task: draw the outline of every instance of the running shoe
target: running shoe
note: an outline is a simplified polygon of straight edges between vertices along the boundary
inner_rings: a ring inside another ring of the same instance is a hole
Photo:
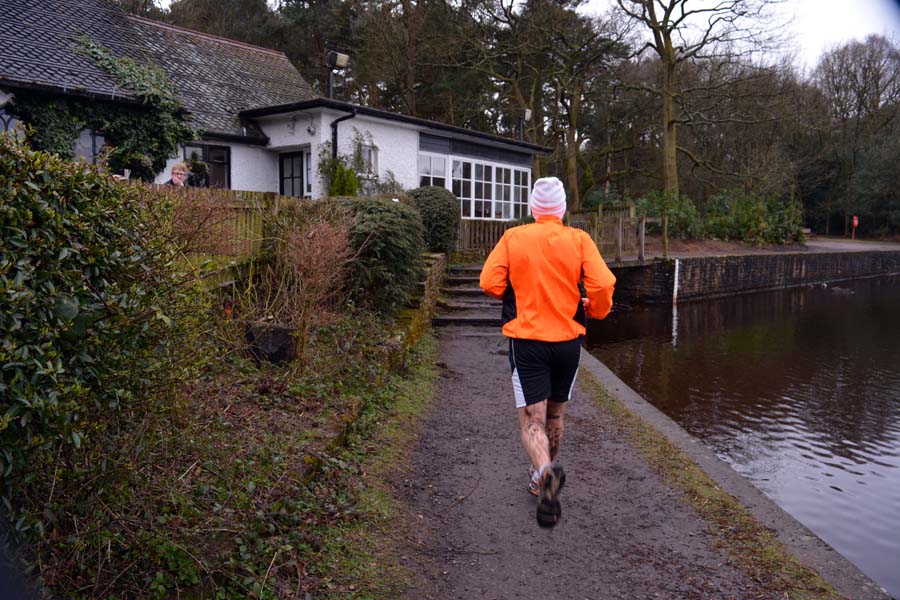
[[[539,495],[540,486],[536,471],[532,465],[528,467],[529,482],[527,488],[530,494],[536,497]],[[559,477],[560,475],[558,493],[560,492],[564,486],[566,478],[564,470],[557,464],[559,468]]]
[[[561,466],[552,466],[551,468],[546,469],[540,482],[540,486],[537,503],[537,508],[536,515],[538,524],[542,527],[552,528],[558,523],[561,517],[561,506],[558,497],[560,486],[560,481],[564,479],[564,472]]]
[[[529,493],[534,496],[538,496],[540,487],[539,481],[537,478],[536,472],[533,466],[529,466],[528,472],[529,476],[529,482],[527,488]]]

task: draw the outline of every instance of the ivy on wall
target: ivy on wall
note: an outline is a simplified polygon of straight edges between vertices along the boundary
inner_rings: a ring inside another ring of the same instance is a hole
[[[142,101],[139,106],[67,97],[56,97],[43,93],[27,91],[17,91],[12,111],[35,130],[30,139],[35,148],[55,153],[65,158],[72,158],[74,142],[83,129],[88,128],[103,135],[109,147],[107,158],[109,168],[116,173],[129,168],[133,175],[150,182],[164,167],[167,159],[176,154],[178,145],[195,140],[198,136],[196,131],[187,123],[174,86],[158,66],[137,63],[133,59],[116,57],[106,48],[86,37],[79,37],[75,50],[88,57],[113,77],[121,87],[134,93]]]

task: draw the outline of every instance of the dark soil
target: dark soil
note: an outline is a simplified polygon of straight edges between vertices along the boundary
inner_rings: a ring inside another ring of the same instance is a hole
[[[658,478],[628,442],[622,429],[577,387],[567,412],[566,432],[560,456],[568,476],[562,495],[563,521],[553,530],[540,529],[535,520],[535,499],[526,492],[528,462],[520,446],[509,374],[506,340],[491,330],[450,328],[440,331],[440,378],[437,398],[399,493],[411,507],[416,551],[405,557],[428,583],[405,594],[410,599],[491,598],[660,599],[742,599],[778,597],[729,562],[727,552],[714,546],[715,537],[681,495]]]

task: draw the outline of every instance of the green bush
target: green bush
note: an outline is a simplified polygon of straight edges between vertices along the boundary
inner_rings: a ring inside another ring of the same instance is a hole
[[[582,210],[595,210],[600,206],[607,206],[611,205],[616,206],[625,205],[629,203],[630,199],[620,194],[617,190],[613,189],[608,192],[601,186],[590,191],[582,201],[581,206]]]
[[[704,233],[700,214],[691,200],[683,194],[677,197],[665,192],[652,192],[639,198],[635,205],[638,216],[657,217],[668,217],[668,235],[677,238],[699,238]]]
[[[33,151],[0,134],[0,272],[0,468],[2,472],[2,496],[20,534],[32,527],[42,530],[55,512],[47,503],[47,490],[53,482],[60,500],[65,483],[57,480],[56,470],[62,462],[59,479],[74,478],[80,449],[102,447],[104,432],[117,425],[119,415],[146,405],[151,392],[165,397],[170,385],[192,365],[185,350],[192,346],[200,327],[189,319],[197,313],[197,293],[176,273],[176,248],[169,242],[171,203],[140,188],[117,183],[94,168],[64,160],[45,152]]]
[[[335,198],[331,199],[352,215],[350,235],[355,257],[352,263],[349,283],[351,299],[359,306],[371,307],[390,314],[410,303],[423,271],[424,232],[421,218],[417,210],[398,201],[367,198]]]
[[[409,194],[414,201],[422,217],[426,245],[429,251],[436,252],[451,253],[455,248],[459,232],[460,212],[459,201],[454,194],[444,188],[435,186],[427,186],[412,190]]]
[[[330,190],[330,195],[334,197],[343,196],[356,196],[358,189],[358,179],[354,170],[341,162],[337,162]]]
[[[716,194],[707,201],[704,212],[704,232],[707,237],[732,240],[740,240],[756,244],[778,244],[796,241],[800,239],[802,227],[802,210],[798,204],[773,196],[765,197],[739,190],[732,190]]]

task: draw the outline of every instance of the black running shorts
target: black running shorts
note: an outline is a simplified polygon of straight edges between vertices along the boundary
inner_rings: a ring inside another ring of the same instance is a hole
[[[519,408],[549,399],[556,402],[564,402],[569,399],[578,369],[582,339],[580,337],[570,341],[560,342],[550,342],[509,338],[509,356],[516,407]]]

